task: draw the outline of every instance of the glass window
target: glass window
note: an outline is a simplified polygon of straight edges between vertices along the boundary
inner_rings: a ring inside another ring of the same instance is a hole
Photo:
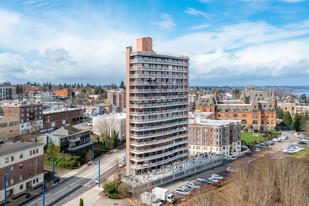
[[[20,153],[20,159],[23,159],[23,153]]]
[[[14,156],[11,156],[11,161],[14,161]]]
[[[9,157],[6,157],[5,159],[5,163],[8,163],[9,161]]]

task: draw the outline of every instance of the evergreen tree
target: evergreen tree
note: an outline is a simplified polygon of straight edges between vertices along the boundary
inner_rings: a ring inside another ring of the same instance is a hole
[[[20,85],[16,85],[15,89],[15,93],[18,94],[20,93],[19,86]]]
[[[293,122],[293,126],[296,131],[299,131],[301,128],[301,118],[302,120],[301,114],[300,116],[297,112],[294,116]]]
[[[283,119],[284,115],[284,111],[279,107],[277,107],[277,118],[279,119]]]
[[[292,118],[289,112],[285,112],[283,119],[282,123],[283,122],[286,126],[291,126],[292,124]]]
[[[122,80],[119,87],[120,88],[124,89],[124,82]]]

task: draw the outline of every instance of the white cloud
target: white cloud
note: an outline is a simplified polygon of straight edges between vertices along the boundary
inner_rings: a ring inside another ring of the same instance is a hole
[[[297,3],[307,1],[305,0],[281,0],[281,1],[289,3]]]
[[[0,53],[0,82],[9,80],[13,82],[26,81],[44,82],[48,81],[57,82],[86,82],[100,84],[105,84],[113,82],[119,82],[125,79],[125,48],[130,45],[134,45],[136,39],[145,36],[133,30],[124,29],[120,27],[114,27],[105,21],[95,23],[93,28],[83,23],[66,21],[65,26],[59,28],[56,21],[53,25],[32,19],[17,13],[0,10],[0,49],[8,52]],[[190,79],[191,83],[200,85],[229,84],[234,81],[236,85],[245,80],[259,81],[263,79],[274,78],[280,83],[293,84],[293,82],[286,83],[290,77],[298,78],[297,83],[307,84],[309,77],[309,19],[281,27],[277,27],[265,22],[245,22],[237,24],[218,27],[214,30],[189,31],[190,33],[183,35],[177,35],[172,40],[162,38],[159,32],[153,35],[154,50],[159,52],[190,56]],[[163,14],[163,29],[172,29],[176,25],[168,14]],[[197,25],[195,29],[205,28],[209,25]],[[65,22],[60,17],[58,22]],[[173,23],[168,23],[170,19]]]
[[[191,30],[196,30],[208,28],[210,25],[208,24],[203,24],[195,26],[188,28]]]
[[[175,22],[173,20],[170,15],[165,13],[166,14],[161,14],[162,21],[160,22],[154,23],[156,24],[162,28],[167,30],[170,31],[176,26]]]
[[[186,11],[186,13],[196,16],[200,16],[199,15],[204,17],[205,18],[209,18],[209,14],[205,12],[199,11],[195,9],[191,8],[188,8]]]

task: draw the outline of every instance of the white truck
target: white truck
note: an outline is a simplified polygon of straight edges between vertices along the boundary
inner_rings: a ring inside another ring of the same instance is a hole
[[[169,190],[164,188],[156,187],[152,190],[152,194],[159,200],[165,201],[167,202],[171,202],[171,204],[174,200],[174,195],[169,193]]]
[[[152,193],[148,192],[145,192],[141,194],[141,199],[142,203],[143,203],[149,206],[161,206],[162,204]]]

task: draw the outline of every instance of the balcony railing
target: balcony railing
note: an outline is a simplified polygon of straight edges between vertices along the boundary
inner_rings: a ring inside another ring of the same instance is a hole
[[[70,144],[71,143],[78,142],[80,141],[80,138],[78,136],[77,138],[71,139],[69,139]]]
[[[69,146],[68,151],[75,151],[83,148],[88,146],[92,145],[92,141],[91,141],[87,143],[84,143],[84,144],[74,147],[70,147]]]
[[[130,108],[138,108],[136,109],[145,108],[161,107],[175,106],[180,105],[188,105],[188,101],[181,101],[179,102],[174,102],[166,103],[162,103],[146,104],[147,103],[143,104],[130,104]]]
[[[153,118],[149,119],[151,118],[141,119],[130,119],[130,123],[136,123],[134,124],[141,123],[146,123],[161,122],[166,121],[173,120],[181,118],[188,118],[188,114],[186,114],[181,115],[175,115],[172,117],[167,117]]]
[[[175,140],[183,138],[187,138],[188,136],[188,134],[182,134],[180,135],[179,135],[171,137],[158,140],[147,141],[143,142],[138,142],[130,141],[130,145],[132,146],[139,147],[143,146],[154,145],[164,143]]]
[[[184,125],[188,125],[188,121],[181,121],[177,122],[163,125],[155,126],[150,126],[134,127],[130,127],[130,130],[138,132],[139,131],[154,130],[168,128],[175,126]]]
[[[161,60],[147,59],[132,59],[131,58],[130,63],[136,63],[140,62],[142,63],[144,62],[154,64],[166,64],[173,65],[188,66],[188,63],[184,62],[168,61]]]
[[[176,92],[186,92],[189,90],[187,89],[180,88],[178,89],[132,89],[131,88],[130,93],[147,93],[145,94],[154,93],[161,93]]]
[[[138,162],[147,161],[159,158],[165,157],[184,150],[188,150],[188,147],[187,146],[183,146],[185,147],[178,148],[168,152],[162,153],[157,155],[153,155],[146,157],[138,157],[130,156],[130,160]]]
[[[130,100],[133,101],[144,101],[148,100],[146,101],[153,100],[162,100],[169,99],[167,100],[174,99],[183,99],[188,98],[188,95],[172,95],[170,96],[152,96],[136,97],[130,97]]]
[[[188,143],[188,140],[184,140],[184,141],[173,142],[173,143],[163,146],[147,149],[142,150],[138,149],[130,149],[130,153],[131,152],[135,154],[141,154],[153,152],[162,150],[171,148],[176,146],[179,145]]]
[[[144,116],[153,115],[168,114],[178,112],[187,112],[188,110],[188,108],[185,108],[181,109],[173,109],[167,110],[155,111],[139,112],[130,112],[130,116]]]
[[[131,73],[130,78],[165,78],[180,79],[188,79],[188,76],[186,75],[161,75],[145,74],[132,74]]]
[[[162,132],[158,132],[147,134],[139,135],[135,134],[131,134],[130,137],[130,138],[139,139],[143,139],[157,137],[161,136],[168,135],[179,132],[187,131],[189,129],[185,128],[180,128],[182,129],[176,128],[178,129],[174,129],[169,131]]]
[[[188,153],[182,153],[184,154],[180,154],[168,159],[159,161],[154,163],[149,163],[142,165],[137,165],[137,166],[132,164],[129,166],[134,168],[137,169],[141,169],[153,167],[164,164],[166,164],[180,158],[188,156]]]
[[[130,71],[151,71],[164,72],[168,71],[169,72],[188,72],[188,69],[177,68],[173,68],[157,67],[146,67],[138,66],[136,67],[130,67]]]

